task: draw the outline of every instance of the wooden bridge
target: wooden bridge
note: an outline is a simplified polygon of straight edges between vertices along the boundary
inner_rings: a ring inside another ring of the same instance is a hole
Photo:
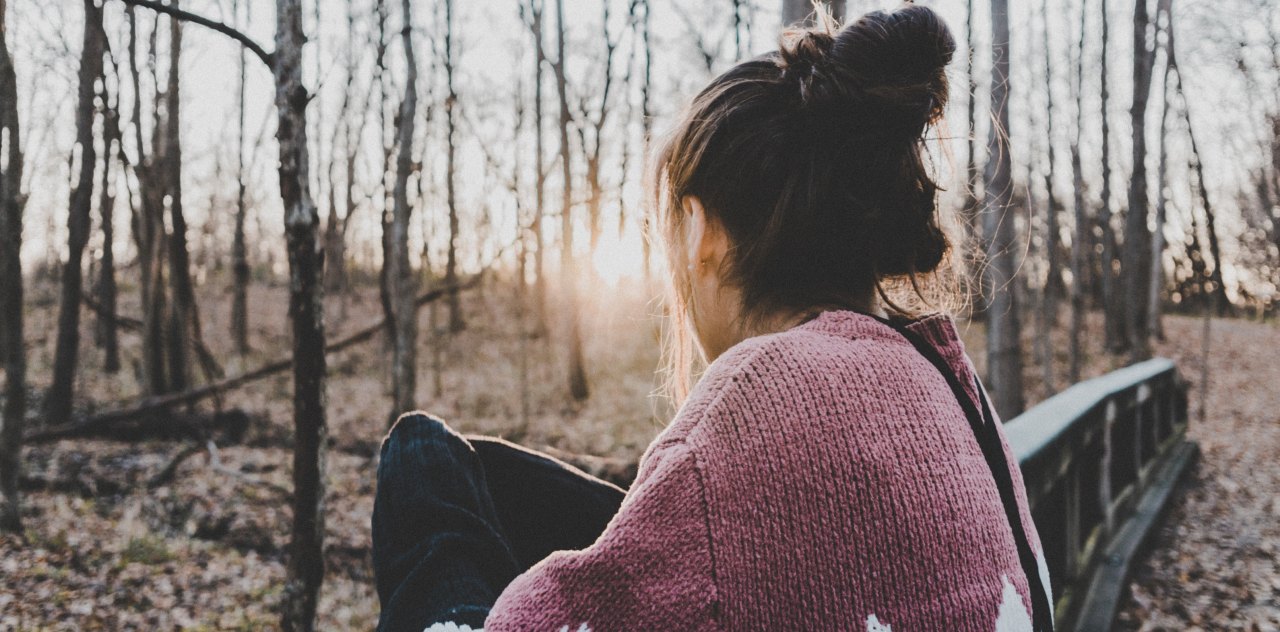
[[[1110,630],[1131,563],[1148,532],[1157,523],[1177,481],[1199,453],[1196,444],[1187,440],[1187,393],[1172,360],[1153,359],[1074,385],[1006,423],[1005,430],[1012,449],[1021,465],[1029,500],[1051,575],[1058,630],[1103,631]]]

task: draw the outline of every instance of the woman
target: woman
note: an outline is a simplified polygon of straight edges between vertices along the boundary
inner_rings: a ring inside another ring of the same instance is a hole
[[[709,364],[674,419],[643,455],[637,480],[626,494],[550,459],[495,440],[466,440],[425,414],[405,415],[384,442],[374,519],[374,557],[384,630],[898,630],[1014,631],[1052,629],[1049,582],[1019,471],[948,316],[908,319],[903,304],[919,303],[945,284],[948,249],[923,151],[924,133],[941,118],[948,95],[945,71],[956,46],[944,22],[930,9],[908,4],[891,13],[873,12],[837,31],[821,28],[788,33],[779,51],[739,64],[716,79],[696,97],[656,160],[657,212],[675,288],[674,309]]]

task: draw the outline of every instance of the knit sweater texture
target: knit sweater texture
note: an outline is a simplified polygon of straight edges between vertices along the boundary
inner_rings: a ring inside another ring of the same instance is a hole
[[[502,593],[487,618],[485,630],[583,631],[644,630],[806,630],[1006,632],[1032,630],[1029,588],[993,476],[954,393],[940,372],[894,329],[872,317],[849,311],[829,311],[796,328],[743,341],[718,358],[708,369],[676,417],[645,452],[638,477],[614,519],[594,544],[584,550],[556,552],[515,579]],[[977,402],[974,371],[950,317],[933,315],[908,326],[934,346]],[[1041,549],[1027,505],[1021,474],[1001,432],[1020,511],[1046,587],[1049,583]],[[439,624],[428,630],[466,629]]]

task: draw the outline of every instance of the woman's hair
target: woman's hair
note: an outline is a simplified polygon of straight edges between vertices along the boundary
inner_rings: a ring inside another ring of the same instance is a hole
[[[931,9],[907,3],[893,12],[871,12],[837,30],[828,16],[819,15],[820,26],[784,32],[779,50],[738,64],[715,79],[696,96],[656,155],[652,173],[658,232],[666,246],[672,281],[675,349],[669,349],[674,385],[688,383],[689,263],[682,236],[687,215],[681,203],[687,195],[700,198],[710,221],[716,221],[727,231],[732,247],[721,271],[724,281],[741,289],[745,319],[755,319],[783,310],[801,310],[821,306],[862,305],[877,292],[890,308],[911,313],[920,304],[936,306],[947,298],[954,275],[943,274],[951,247],[935,205],[939,188],[931,175],[924,148],[925,131],[940,121],[949,96],[946,70],[957,45],[943,20]]]

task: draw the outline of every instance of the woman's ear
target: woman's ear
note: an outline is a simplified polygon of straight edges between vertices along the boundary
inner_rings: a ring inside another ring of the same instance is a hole
[[[682,206],[688,215],[686,224],[689,228],[686,232],[686,254],[692,270],[700,271],[705,267],[717,271],[728,250],[728,236],[718,221],[708,216],[700,199],[691,195],[682,198]]]
[[[681,200],[683,209],[687,216],[685,224],[687,228],[685,232],[685,255],[691,272],[700,264],[699,250],[706,232],[706,219],[705,210],[700,200],[695,196],[686,196]]]

